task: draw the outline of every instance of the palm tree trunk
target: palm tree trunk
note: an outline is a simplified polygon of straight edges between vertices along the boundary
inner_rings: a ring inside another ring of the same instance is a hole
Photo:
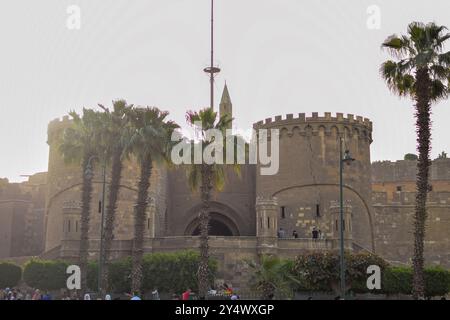
[[[431,83],[428,70],[424,68],[417,70],[416,79],[416,121],[418,160],[417,166],[416,195],[416,199],[414,223],[414,248],[413,267],[414,271],[413,276],[413,297],[416,299],[423,298],[425,289],[424,282],[424,244],[427,214],[427,210],[426,206],[429,183],[430,154],[431,126],[430,115],[431,111],[430,106],[430,91]]]
[[[135,215],[134,238],[132,257],[132,270],[131,274],[132,284],[132,292],[140,293],[142,285],[143,273],[142,274],[143,254],[144,231],[146,215],[146,211],[148,204],[148,190],[150,186],[150,179],[152,171],[152,159],[149,154],[145,159],[141,160],[141,168],[140,179],[138,187],[138,198],[135,207]]]
[[[116,214],[118,197],[120,188],[121,174],[123,166],[121,157],[122,153],[122,149],[120,147],[116,147],[112,156],[111,178],[111,182],[109,186],[109,194],[108,203],[105,216],[104,237],[103,241],[104,245],[103,247],[104,251],[103,264],[101,279],[101,289],[108,291],[109,264],[111,255],[111,249],[114,236],[114,225]]]
[[[209,268],[208,264],[209,260],[209,223],[210,217],[209,212],[210,202],[210,198],[212,186],[211,182],[212,178],[212,169],[210,165],[203,164],[201,170],[202,181],[201,190],[201,203],[202,203],[200,215],[200,259],[198,273],[198,277],[199,295],[200,299],[205,299],[209,288]]]
[[[85,154],[82,165],[82,203],[81,218],[80,235],[79,258],[79,264],[81,271],[81,289],[84,294],[87,290],[87,283],[88,261],[89,240],[89,236],[90,208],[91,203],[93,186],[92,185],[92,175],[86,175],[85,172],[90,158],[90,154]]]

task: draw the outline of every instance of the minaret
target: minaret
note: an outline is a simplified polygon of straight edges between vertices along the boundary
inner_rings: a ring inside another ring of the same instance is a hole
[[[232,110],[232,104],[227,86],[227,84],[225,84],[224,89],[222,95],[221,101],[219,106],[219,110],[220,116],[226,115],[227,113],[232,120],[233,115]],[[232,129],[232,122],[230,122],[229,126],[228,124],[228,129]]]

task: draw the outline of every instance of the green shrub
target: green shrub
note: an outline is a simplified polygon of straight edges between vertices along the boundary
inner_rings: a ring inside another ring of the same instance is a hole
[[[98,262],[96,261],[92,261],[88,263],[88,267],[87,284],[88,289],[92,291],[97,291],[98,287]]]
[[[413,278],[412,273],[412,269],[408,267],[391,267],[386,269],[384,273],[382,273],[382,291],[387,294],[411,294],[412,286],[412,280]]]
[[[22,277],[22,271],[21,267],[9,262],[2,262],[4,263],[0,263],[0,288],[13,287],[17,285],[21,279]]]
[[[332,291],[332,285],[338,283],[340,279],[340,258],[339,254],[331,252],[314,252],[304,255],[300,255],[296,257],[292,271],[293,275],[300,283],[295,288],[300,291],[321,291],[328,292]],[[368,292],[366,284],[367,276],[367,267],[371,265],[378,265],[382,271],[387,267],[387,263],[381,258],[375,255],[368,253],[345,253],[346,277],[346,282],[351,285],[351,290],[358,292]]]
[[[382,291],[387,294],[403,294],[410,295],[412,291],[413,271],[411,267],[389,267],[384,273],[382,283]],[[429,267],[424,269],[425,285],[425,295],[429,297],[446,295],[450,290],[450,271],[444,269],[440,267]]]
[[[143,292],[149,292],[156,287],[160,292],[173,293],[179,293],[189,288],[195,291],[198,289],[197,273],[199,260],[199,254],[193,251],[182,251],[171,253],[161,253],[145,254],[143,260]],[[131,274],[132,262],[130,257],[111,262],[109,266],[109,291],[115,293],[121,293],[130,292],[131,288]],[[93,291],[97,291],[98,266],[98,262],[90,262],[88,272],[88,287]],[[217,270],[217,261],[212,258],[210,262],[211,279],[212,284]]]
[[[132,268],[131,258],[127,258],[123,259],[114,262],[110,264],[109,269],[109,288],[111,292],[118,293],[123,293],[131,291],[131,266]]]
[[[68,266],[68,263],[60,261],[29,260],[31,261],[27,262],[24,268],[23,277],[26,284],[34,288],[37,288],[43,290],[54,290],[66,287],[66,283],[67,277],[66,270]]]
[[[450,292],[450,271],[446,270],[441,267],[430,267],[425,269],[424,277],[425,279],[425,295],[428,297],[439,296],[443,296]]]

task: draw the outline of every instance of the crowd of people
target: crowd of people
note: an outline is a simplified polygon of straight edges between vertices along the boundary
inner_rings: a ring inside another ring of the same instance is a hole
[[[53,300],[53,298],[51,294],[47,291],[46,292],[42,292],[38,289],[34,290],[35,291],[30,290],[26,290],[14,288],[12,289],[8,288],[4,288],[6,289],[0,290],[0,300]]]
[[[111,294],[107,294],[104,296],[99,296],[94,293],[85,293],[83,296],[76,291],[69,291],[65,290],[54,296],[48,291],[42,291],[38,289],[28,289],[6,288],[0,291],[0,300],[121,300],[125,299],[132,300],[143,300],[143,298],[138,292],[126,293],[113,299]],[[229,297],[232,300],[239,300],[239,296],[235,293],[231,287],[224,283],[219,290],[210,290],[209,295],[213,296],[220,295]],[[198,299],[197,295],[189,288],[179,295],[175,294],[172,295],[172,300],[194,300]],[[159,292],[156,287],[147,298],[153,300],[161,300]]]

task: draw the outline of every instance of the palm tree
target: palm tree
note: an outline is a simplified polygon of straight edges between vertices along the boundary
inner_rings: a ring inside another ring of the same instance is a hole
[[[148,108],[134,108],[128,111],[127,115],[134,130],[129,140],[125,150],[131,152],[138,160],[140,167],[140,176],[138,184],[138,197],[135,205],[134,230],[134,237],[132,257],[132,269],[131,273],[132,285],[132,292],[140,292],[142,284],[142,269],[143,253],[144,231],[146,216],[146,211],[148,204],[148,192],[150,185],[150,180],[154,162],[160,163],[169,161],[172,133],[178,126],[174,122],[165,120],[169,112],[160,111],[158,108]]]
[[[225,165],[216,163],[208,164],[203,161],[201,164],[192,163],[188,168],[188,183],[193,190],[200,190],[201,206],[199,215],[200,233],[200,259],[198,271],[199,295],[200,299],[205,299],[209,288],[209,268],[208,264],[209,258],[209,225],[210,217],[209,212],[210,206],[211,192],[213,188],[218,191],[222,190],[225,184]],[[232,120],[227,114],[219,118],[212,108],[207,108],[197,112],[189,111],[186,115],[187,122],[198,130],[200,141],[203,150],[215,140],[209,139],[206,132],[211,129],[219,130],[225,139],[226,128],[227,129]],[[236,160],[238,144],[233,136],[233,141],[232,145],[234,149],[235,160],[232,166],[239,175],[240,167]],[[223,150],[220,150],[224,156],[226,153],[226,143],[222,143]]]
[[[112,111],[100,104],[98,105],[105,111],[102,115],[101,131],[102,135],[101,144],[104,146],[106,159],[111,159],[111,179],[108,190],[109,195],[105,215],[103,239],[103,255],[102,259],[104,263],[101,276],[99,280],[101,284],[100,288],[107,290],[108,280],[108,269],[111,253],[111,248],[114,235],[114,225],[117,207],[117,201],[119,193],[122,174],[124,149],[130,131],[130,127],[127,116],[127,110],[131,110],[132,105],[127,105],[126,101],[123,100],[113,101],[113,109]]]
[[[414,222],[413,295],[415,299],[424,298],[424,262],[423,253],[424,249],[425,227],[427,216],[426,204],[429,187],[429,178],[431,139],[431,104],[441,99],[447,98],[449,91],[450,69],[450,52],[443,53],[444,42],[450,38],[450,34],[445,32],[447,28],[443,26],[439,26],[434,23],[425,24],[417,22],[413,22],[408,26],[407,35],[392,35],[385,40],[381,47],[388,49],[396,61],[389,60],[383,63],[380,69],[381,74],[390,90],[400,96],[410,96],[415,102],[415,109],[417,140],[418,160],[417,164],[416,199]]]
[[[100,133],[98,129],[101,123],[99,113],[89,109],[83,109],[82,117],[73,111],[69,113],[73,120],[73,124],[64,131],[63,139],[61,144],[58,149],[66,162],[78,163],[81,164],[82,189],[81,192],[81,217],[80,236],[79,259],[79,264],[81,271],[81,285],[83,293],[87,288],[87,270],[89,241],[88,237],[90,217],[90,212],[93,188],[92,183],[93,175],[89,170],[94,160],[98,160],[98,144]]]
[[[256,263],[253,261],[246,261],[252,272],[252,276],[250,279],[250,285],[256,290],[261,292],[261,298],[264,300],[272,300],[277,293],[283,296],[291,296],[293,291],[292,286],[299,282],[289,273],[289,262],[281,260],[277,257],[264,255],[260,259],[260,263]]]

